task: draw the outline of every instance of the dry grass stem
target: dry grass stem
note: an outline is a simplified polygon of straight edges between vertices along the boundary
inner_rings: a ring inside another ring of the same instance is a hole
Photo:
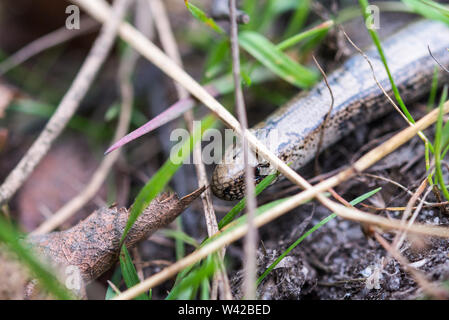
[[[50,33],[31,42],[12,55],[0,64],[0,76],[4,74],[36,55],[48,49],[69,41],[82,35],[95,31],[99,24],[94,20],[90,18],[87,18],[80,21],[81,29],[69,30],[64,26]]]
[[[170,23],[164,4],[161,0],[148,0],[149,5],[162,47],[169,57],[181,67],[183,66],[182,61],[176,41]],[[205,215],[206,224],[209,237],[217,233],[219,229],[212,201],[211,193],[209,187],[201,195],[202,202]],[[193,153],[194,158],[200,161],[194,161],[198,180],[198,187],[206,187],[209,185],[205,166],[201,159],[202,155],[201,144],[198,143],[194,146]],[[218,286],[216,284],[218,281],[222,299],[231,300],[232,296],[228,278],[226,272],[220,272],[214,276],[214,287]],[[194,119],[192,110],[189,110],[184,113],[184,118],[190,133],[193,133],[193,123]],[[188,99],[190,95],[184,87],[175,82],[175,85],[179,100]],[[220,253],[221,257],[220,262],[222,265],[225,252],[224,248]],[[215,296],[215,293],[210,296]]]
[[[428,180],[429,179],[425,178],[410,199],[407,204],[405,211],[404,211],[401,219],[401,223],[405,224],[409,217],[413,209],[414,205],[421,195],[424,192],[427,185]],[[403,232],[400,236],[398,233],[393,241],[393,247],[397,250],[399,250],[403,240],[405,237],[405,232]],[[420,201],[421,205],[417,207],[421,208],[422,206],[422,201]]]
[[[386,177],[384,177],[377,175],[367,173],[363,173],[362,175],[367,177],[371,177],[371,178],[384,181],[392,184],[396,186],[406,192],[411,196],[412,196],[415,194],[406,187],[396,181],[393,180]],[[424,200],[424,204],[427,206],[429,206],[436,205],[436,204],[425,201]],[[420,199],[419,196],[417,200],[421,201],[421,197]],[[437,205],[442,205],[439,203],[437,203]]]
[[[257,239],[258,237],[257,230],[254,226],[254,217],[257,206],[255,194],[254,175],[253,169],[249,163],[249,148],[247,139],[244,134],[242,137],[243,155],[245,167],[245,192],[247,200],[247,210],[248,232],[245,239],[244,248],[245,257],[244,266],[244,298],[254,300],[256,296],[257,259],[256,255],[257,249]],[[247,117],[241,83],[238,32],[236,0],[229,0],[229,6],[231,30],[230,29],[233,76],[235,91],[235,103],[237,115],[239,120],[242,132],[247,131],[248,127]]]

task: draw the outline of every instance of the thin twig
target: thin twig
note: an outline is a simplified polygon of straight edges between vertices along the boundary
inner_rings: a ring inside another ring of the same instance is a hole
[[[31,42],[10,56],[0,64],[0,76],[1,76],[34,56],[48,49],[69,41],[82,35],[95,31],[99,26],[98,22],[90,18],[85,18],[80,21],[80,29],[69,30],[64,26]]]
[[[316,65],[323,76],[323,78],[328,89],[331,97],[331,102],[328,113],[327,114],[324,120],[321,125],[320,130],[320,135],[317,147],[315,158],[314,168],[315,170],[315,175],[319,175],[319,164],[318,160],[320,152],[320,150],[322,146],[323,139],[326,128],[326,124],[327,124],[330,118],[334,105],[334,96],[331,88],[328,82],[328,80],[326,74],[316,59],[314,55],[312,55],[312,57]]]
[[[432,53],[429,45],[427,46],[428,50],[428,51],[430,55],[434,60],[440,67],[441,68],[446,72],[449,73],[449,70],[439,62],[436,58]]]
[[[159,34],[159,39],[164,50],[170,58],[182,67],[182,60],[179,51],[164,4],[161,0],[148,0],[156,28]],[[210,191],[209,187],[201,195],[208,234],[210,238],[219,231]],[[201,158],[202,157],[201,144],[197,143],[194,147],[193,151],[193,155],[196,161],[194,161],[197,174],[199,187],[203,186],[207,187],[209,183],[207,177],[206,170]],[[221,295],[222,299],[231,300],[232,296],[228,278],[226,272],[221,272],[216,276],[214,276],[214,281],[218,281],[220,289],[223,294]],[[193,112],[189,109],[184,114],[184,119],[191,134],[194,131],[193,124]],[[182,86],[175,82],[176,89],[179,100],[184,100],[190,97],[188,91]],[[223,258],[226,251],[222,250],[220,259],[223,264]]]
[[[230,18],[230,11],[229,7],[228,0],[213,0],[212,3],[211,12],[211,16],[216,20],[229,20]],[[238,9],[236,11],[237,15],[236,19],[238,23],[243,24],[248,24],[250,21],[250,16],[244,12]]]
[[[53,142],[63,130],[77,109],[82,99],[85,95],[90,87],[97,73],[107,56],[113,44],[119,26],[123,16],[129,3],[129,0],[115,0],[113,11],[109,11],[108,18],[105,23],[88,56],[82,66],[70,88],[65,95],[57,109],[39,136],[18,164],[8,176],[4,182],[0,187],[0,205],[5,204],[15,193],[22,185],[37,165],[49,150]]]
[[[369,65],[374,80],[377,85],[381,90],[391,104],[410,126],[414,126],[413,125],[394,101],[388,94],[384,88],[377,79],[372,63],[369,58],[351,39],[347,34],[341,25],[339,27],[341,31],[344,35],[349,43],[355,48],[358,53],[362,55]]]
[[[117,288],[115,284],[109,280],[107,280],[108,285],[112,288],[117,295],[121,294],[121,291]]]
[[[397,182],[391,179],[377,175],[366,173],[361,174],[364,176],[365,176],[380,180],[390,183],[396,186],[404,191],[411,196],[415,195],[414,194],[413,192],[408,189],[408,188]],[[427,205],[433,205],[435,204],[425,201],[424,200],[424,204]],[[420,199],[419,196],[417,200],[421,201],[421,197]]]
[[[253,169],[250,165],[249,160],[249,148],[247,139],[244,135],[242,138],[243,154],[245,169],[245,188],[247,200],[247,210],[248,232],[246,237],[244,246],[245,256],[244,267],[245,271],[244,280],[244,297],[253,301],[256,297],[256,288],[257,266],[256,254],[257,250],[257,240],[258,236],[257,231],[254,225],[254,218],[257,205],[255,196],[254,173]],[[229,0],[229,7],[231,27],[231,46],[233,70],[233,76],[235,91],[235,102],[238,119],[240,123],[242,132],[245,132],[248,128],[247,116],[241,83],[240,72],[240,63],[238,37],[238,28],[236,6],[236,0]]]
[[[135,247],[132,249],[133,255],[133,264],[135,265],[138,277],[139,277],[139,281],[143,281],[144,280],[143,263],[141,256],[137,247]]]

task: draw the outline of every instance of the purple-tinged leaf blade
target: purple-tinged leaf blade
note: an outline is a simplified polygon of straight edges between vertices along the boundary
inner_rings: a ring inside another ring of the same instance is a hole
[[[140,127],[125,136],[112,145],[105,153],[105,155],[121,147],[145,134],[150,132],[175,119],[193,107],[195,103],[193,99],[188,98],[186,99],[180,100],[163,112]]]

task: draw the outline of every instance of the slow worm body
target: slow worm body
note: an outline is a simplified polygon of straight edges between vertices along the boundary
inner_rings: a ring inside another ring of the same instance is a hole
[[[328,113],[331,103],[331,96],[323,80],[307,93],[302,93],[295,97],[262,122],[251,129],[258,139],[268,147],[281,159],[297,170],[315,157],[322,124]],[[415,101],[429,92],[436,63],[429,53],[428,46],[434,57],[444,66],[449,66],[449,27],[436,21],[423,20],[409,25],[382,42],[389,67],[403,99],[407,103]],[[363,56],[356,54],[328,76],[328,82],[335,98],[333,110],[325,126],[321,150],[333,144],[362,124],[372,121],[394,109],[375,81],[369,65]],[[245,191],[243,153],[238,145],[226,150],[222,163],[216,166],[212,179],[212,189],[215,195],[226,200],[235,200],[243,197]],[[387,74],[375,48],[371,48],[366,53],[373,66],[377,80],[391,97],[391,85]],[[254,159],[251,165],[255,167],[256,183],[262,180],[264,176],[275,171],[264,159]],[[439,85],[449,80],[449,75],[440,69],[439,75]]]

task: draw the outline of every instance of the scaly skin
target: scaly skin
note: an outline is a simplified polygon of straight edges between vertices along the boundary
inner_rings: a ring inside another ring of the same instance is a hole
[[[281,159],[297,170],[315,157],[320,136],[321,125],[329,112],[331,98],[326,84],[322,81],[307,94],[298,95],[252,129],[257,138],[266,145]],[[405,103],[413,102],[429,92],[436,63],[428,53],[428,45],[436,59],[445,66],[449,66],[449,28],[443,24],[435,21],[424,20],[409,25],[384,41],[382,43],[392,75]],[[321,150],[331,145],[355,129],[359,125],[376,119],[394,109],[374,80],[369,65],[363,56],[357,53],[327,77],[335,99],[332,114],[326,125]],[[243,153],[238,145],[235,150],[230,149],[226,150],[222,163],[216,166],[212,179],[212,190],[217,197],[227,200],[241,199],[245,193]],[[391,84],[376,49],[372,48],[366,53],[374,67],[376,78],[388,93],[392,96]],[[263,159],[253,164],[256,171],[256,183],[260,182],[264,176],[275,171]],[[276,144],[270,146],[267,135],[277,132],[278,138]],[[449,75],[440,69],[439,84],[449,79]]]

